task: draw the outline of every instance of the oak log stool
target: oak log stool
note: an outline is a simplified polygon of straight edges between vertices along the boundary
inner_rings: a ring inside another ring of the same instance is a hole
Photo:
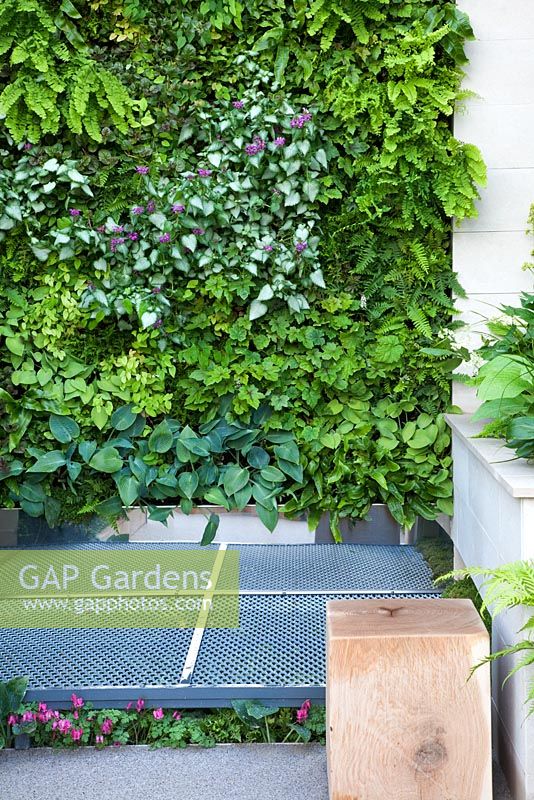
[[[389,599],[345,600],[327,602],[327,746],[330,800],[492,800],[491,763],[490,680],[489,665],[481,666],[469,681],[470,669],[489,653],[488,634],[471,601],[460,599]]]

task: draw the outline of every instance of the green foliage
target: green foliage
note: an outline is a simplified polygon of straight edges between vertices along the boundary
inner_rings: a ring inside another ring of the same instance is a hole
[[[18,713],[26,692],[29,678],[25,677],[15,677],[6,682],[0,682],[0,750],[9,745],[11,740],[11,727],[8,721],[8,717]]]
[[[196,506],[205,503],[240,510],[254,500],[259,518],[271,532],[278,522],[278,498],[303,481],[303,472],[298,448],[291,433],[284,431],[263,432],[262,425],[269,411],[261,407],[253,416],[250,427],[222,416],[200,426],[199,433],[171,418],[166,418],[151,430],[143,416],[135,411],[132,405],[118,407],[113,413],[103,446],[80,436],[80,427],[73,418],[53,413],[48,418],[49,433],[54,442],[54,450],[29,447],[26,463],[16,458],[3,460],[0,479],[5,481],[11,497],[31,517],[45,516],[49,526],[55,526],[62,516],[62,504],[58,498],[67,493],[77,493],[77,485],[97,473],[110,478],[107,496],[94,508],[98,515],[115,518],[121,515],[123,506],[143,505],[148,508],[149,518],[166,524],[177,503],[186,515]],[[215,536],[220,519],[211,513],[201,542],[208,545]]]
[[[509,609],[522,606],[530,610],[534,605],[534,561],[517,561],[494,569],[472,568],[457,573],[474,577],[478,576],[484,578],[481,589],[484,595],[482,611],[489,611],[495,616]],[[506,679],[510,680],[518,671],[534,666],[534,640],[531,635],[534,628],[534,612],[517,634],[522,633],[526,636],[513,645],[491,654],[485,661],[492,661],[507,656],[518,656]],[[530,680],[526,701],[529,705],[529,714],[534,713],[534,680]]]
[[[78,706],[69,710],[53,711],[43,703],[27,703],[15,708],[16,721],[6,725],[8,713],[0,717],[0,726],[4,724],[9,735],[24,727],[30,735],[33,747],[73,748],[88,745],[101,749],[118,744],[145,744],[153,748],[169,747],[183,748],[190,744],[211,748],[217,744],[263,742],[266,738],[267,729],[270,742],[297,741],[325,743],[325,710],[323,706],[311,706],[307,700],[300,711],[289,708],[269,708],[256,700],[233,703],[239,709],[196,709],[184,711],[146,707],[143,700],[128,704],[126,709],[94,709],[90,703],[84,703],[82,698],[76,698]],[[22,713],[28,718],[28,722],[22,722]],[[241,708],[245,709],[245,715],[241,713]]]
[[[86,45],[77,25],[81,15],[70,0],[63,0],[59,8],[53,8],[53,4],[39,0],[4,0],[0,9],[0,54],[3,58],[2,82],[4,86],[0,94],[0,118],[15,141],[37,142],[44,134],[57,134],[63,122],[73,134],[85,133],[93,140],[102,141],[101,127],[111,125],[125,133],[132,122],[132,101],[120,81],[90,58]]]
[[[505,306],[501,310],[508,317],[507,321],[494,322],[489,325],[491,338],[486,341],[480,352],[487,361],[479,369],[476,379],[478,397],[483,401],[473,419],[492,419],[491,423],[485,427],[481,435],[493,435],[506,437],[508,446],[515,450],[517,456],[529,459],[534,459],[534,293],[522,293],[520,308]]]
[[[455,141],[448,122],[458,100],[464,40],[472,35],[466,16],[450,3],[369,0],[355,3],[266,0],[253,4],[213,0],[196,2],[93,0],[78,4],[9,0],[0,17],[6,35],[2,76],[8,98],[13,86],[43,87],[40,103],[55,91],[55,110],[43,121],[20,92],[7,117],[0,172],[0,379],[0,455],[4,472],[18,487],[21,473],[45,453],[66,450],[94,440],[98,453],[107,447],[112,414],[126,404],[145,417],[147,432],[178,418],[196,431],[215,418],[221,399],[231,394],[231,416],[247,427],[263,403],[274,409],[263,432],[290,431],[299,450],[303,474],[284,473],[296,482],[294,495],[284,493],[286,513],[308,512],[312,524],[327,510],[335,527],[340,516],[365,516],[372,502],[385,502],[402,524],[451,510],[449,436],[441,415],[448,408],[451,371],[464,356],[452,343],[453,293],[460,293],[450,262],[450,216],[472,216],[485,169],[475,147]],[[48,506],[62,514],[91,513],[116,491],[113,474],[93,469],[84,460],[78,477],[67,477],[67,462],[35,484],[47,487]],[[21,43],[34,34],[46,43],[42,74],[31,56],[13,62],[14,32]],[[50,415],[73,421],[54,444]],[[16,503],[6,480],[0,482],[0,503]],[[43,499],[22,498],[40,508]]]

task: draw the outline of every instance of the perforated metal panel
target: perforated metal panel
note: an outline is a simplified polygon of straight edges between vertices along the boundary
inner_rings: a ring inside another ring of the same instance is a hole
[[[350,592],[359,591],[400,590],[406,591],[427,590],[432,587],[431,572],[420,553],[413,547],[360,545],[309,544],[305,545],[231,545],[228,550],[240,550],[240,589],[245,590],[343,591]]]
[[[240,623],[239,629],[173,630],[59,630],[45,629],[0,631],[0,680],[22,673],[30,676],[29,699],[41,699],[59,707],[67,704],[73,691],[99,706],[122,706],[140,696],[153,704],[182,707],[222,706],[239,697],[253,697],[294,706],[308,697],[319,703],[324,700],[325,662],[325,604],[329,599],[383,597],[392,593],[406,597],[437,596],[427,564],[413,547],[329,545],[238,545],[228,548],[240,551],[241,574]],[[190,543],[89,543],[70,545],[76,549],[106,550],[198,549]]]

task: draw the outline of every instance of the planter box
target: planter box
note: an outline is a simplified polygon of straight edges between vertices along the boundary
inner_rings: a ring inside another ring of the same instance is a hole
[[[447,418],[453,434],[455,510],[452,531],[457,566],[465,565],[492,568],[508,562],[534,558],[534,466],[517,457],[498,439],[473,439],[483,429],[483,423],[471,423],[469,415],[452,415]],[[508,658],[493,664],[493,713],[496,750],[516,800],[534,800],[534,717],[527,718],[527,710],[524,704],[528,680],[534,676],[523,669],[502,687],[504,678],[514,662]],[[516,641],[516,633],[527,619],[526,610],[519,608],[496,617],[493,624],[492,649],[497,650]]]
[[[87,526],[66,524],[50,529],[44,520],[31,518],[19,510],[0,509],[0,547],[35,546],[58,545],[91,540],[96,541],[107,541],[119,535],[133,542],[183,542],[200,543],[206,522],[206,515],[212,512],[220,515],[220,523],[214,543],[255,544],[297,544],[330,543],[334,541],[330,532],[328,514],[324,514],[316,530],[309,531],[306,516],[296,519],[289,519],[281,515],[274,531],[269,532],[258,517],[254,506],[247,506],[242,512],[230,511],[214,506],[203,506],[186,515],[176,508],[166,527],[161,523],[149,520],[145,511],[139,508],[129,508],[126,519],[119,520],[117,530],[96,520]],[[411,530],[404,529],[393,519],[385,505],[376,504],[371,507],[367,520],[343,520],[340,525],[345,543],[385,545],[412,544],[417,535],[417,525]]]

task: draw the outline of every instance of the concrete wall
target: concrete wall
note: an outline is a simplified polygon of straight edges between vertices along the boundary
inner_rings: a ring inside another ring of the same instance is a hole
[[[525,234],[530,207],[534,200],[534,0],[458,0],[458,6],[469,14],[477,39],[466,47],[470,59],[463,87],[477,93],[455,116],[454,127],[456,138],[479,145],[488,168],[488,186],[481,190],[478,218],[464,222],[455,229],[453,237],[453,264],[468,297],[457,302],[462,317],[470,326],[470,335],[463,337],[470,347],[477,347],[484,318],[495,317],[500,303],[515,303],[520,292],[533,289],[532,272],[522,270],[522,265],[531,259],[534,240]],[[461,386],[455,386],[455,402],[468,411],[476,406],[471,392],[465,392]]]
[[[460,561],[467,565],[493,568],[508,562],[534,558],[534,467],[521,459],[515,459],[513,452],[505,447],[503,442],[493,439],[473,439],[483,425],[471,422],[468,415],[450,416],[449,420],[453,433],[455,510],[451,535]],[[494,746],[515,800],[534,800],[534,716],[528,718],[525,703],[528,683],[534,679],[534,667],[522,670],[503,686],[503,680],[519,659],[510,657],[492,664],[492,699]],[[492,632],[492,651],[497,651],[517,641],[517,633],[529,616],[527,609],[512,610],[494,618]],[[476,579],[480,589],[481,579]]]

